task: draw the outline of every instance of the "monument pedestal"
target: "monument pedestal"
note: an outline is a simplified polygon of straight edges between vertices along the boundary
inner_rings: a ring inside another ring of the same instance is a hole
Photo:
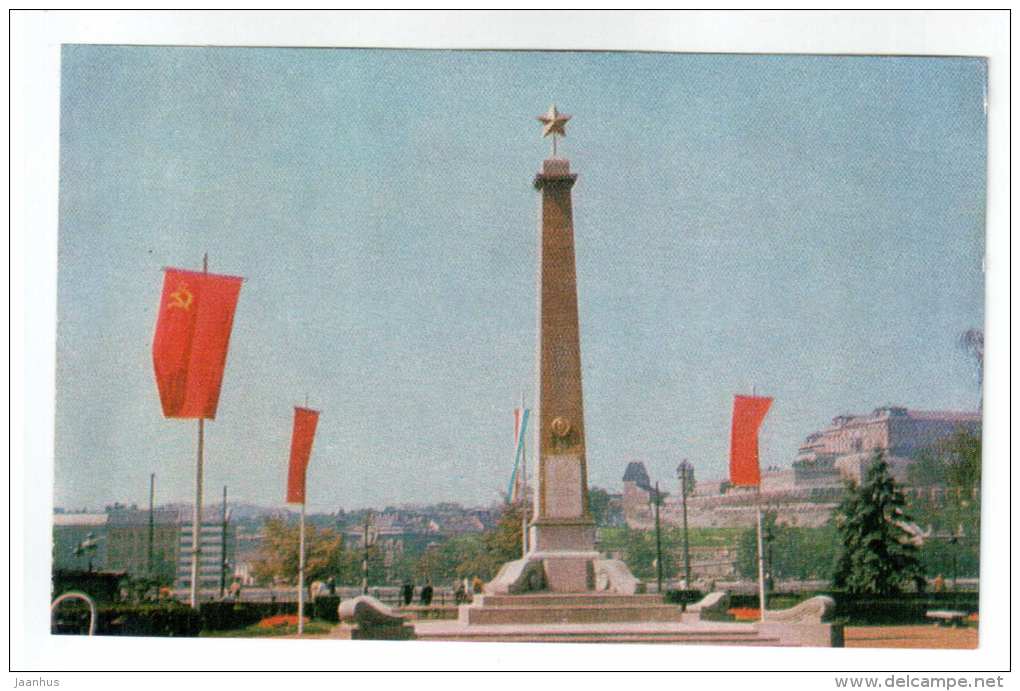
[[[546,589],[553,592],[582,592],[595,590],[595,562],[600,559],[599,553],[594,550],[595,538],[595,526],[592,520],[550,519],[537,519],[530,528],[532,550],[527,558],[541,561],[544,569]]]

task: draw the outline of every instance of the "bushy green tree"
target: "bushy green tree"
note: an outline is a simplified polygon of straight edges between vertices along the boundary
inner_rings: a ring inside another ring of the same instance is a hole
[[[853,593],[882,595],[900,593],[912,587],[923,588],[924,579],[917,552],[917,547],[911,542],[912,536],[904,526],[911,521],[904,510],[906,502],[904,495],[893,480],[883,454],[877,451],[862,483],[849,482],[843,500],[834,512],[834,521],[839,537],[840,547],[833,575],[833,586]]]
[[[280,518],[268,518],[264,525],[264,538],[253,566],[254,575],[259,582],[271,583],[277,580],[296,582],[298,573],[299,527]],[[350,553],[343,550],[343,536],[334,529],[306,525],[305,544],[305,576],[308,583],[342,575],[347,570]]]
[[[419,579],[430,579],[435,583],[449,583],[466,578],[470,580],[477,576],[484,581],[491,580],[504,563],[522,558],[521,512],[527,509],[522,502],[508,503],[503,505],[499,519],[494,527],[480,534],[468,534],[453,536],[441,544],[428,548],[418,561],[415,573]]]
[[[982,448],[980,436],[968,430],[961,429],[933,445],[919,451],[908,472],[911,484],[918,486],[940,485],[955,490],[954,494],[964,497],[970,497],[980,485]]]
[[[766,571],[774,579],[831,579],[835,554],[835,530],[832,524],[820,527],[798,527],[778,523],[775,511],[766,511],[763,516],[763,537]],[[749,527],[741,533],[737,557],[737,572],[745,578],[757,578],[757,527]]]
[[[605,490],[597,487],[593,487],[588,491],[589,503],[589,510],[597,526],[602,527],[610,525],[610,494]]]

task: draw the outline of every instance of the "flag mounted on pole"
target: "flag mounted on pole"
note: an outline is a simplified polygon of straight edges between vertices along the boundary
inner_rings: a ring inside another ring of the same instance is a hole
[[[524,452],[524,441],[530,410],[525,408],[514,408],[514,440],[515,456],[514,467],[507,493],[511,502],[517,501],[523,494],[523,474],[520,469]]]
[[[731,436],[730,481],[733,486],[760,486],[760,471],[758,449],[758,431],[772,403],[772,398],[768,397],[736,395],[734,401]]]
[[[153,342],[154,369],[164,417],[183,418],[215,419],[236,305],[243,278],[168,267],[165,271],[163,289]]]
[[[310,456],[319,415],[319,411],[301,407],[295,407],[287,486],[287,503],[305,503],[305,487],[306,471]]]

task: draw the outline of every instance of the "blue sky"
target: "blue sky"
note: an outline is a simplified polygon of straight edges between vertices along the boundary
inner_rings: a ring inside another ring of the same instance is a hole
[[[226,485],[235,499],[282,505],[292,405],[308,400],[323,411],[309,472],[311,510],[442,500],[489,504],[510,476],[513,405],[534,388],[538,197],[530,181],[549,149],[534,118],[553,102],[573,117],[561,149],[580,176],[573,192],[590,483],[616,489],[628,460],[643,460],[654,479],[669,480],[679,459],[690,458],[702,478],[725,474],[731,395],[756,389],[776,398],[762,433],[763,464],[790,465],[801,440],[836,415],[891,404],[927,409],[975,409],[976,368],[954,345],[960,331],[983,324],[985,180],[984,60],[919,58],[65,46],[62,59],[55,504],[76,507],[146,499],[148,474],[155,471],[160,502],[193,497],[195,423],[162,419],[151,367],[151,341],[164,266],[198,267],[207,250],[212,271],[245,275],[217,419],[206,427],[206,491]]]

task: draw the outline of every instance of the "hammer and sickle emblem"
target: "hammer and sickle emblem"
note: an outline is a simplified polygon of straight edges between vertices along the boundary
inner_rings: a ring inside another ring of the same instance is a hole
[[[194,298],[193,294],[188,288],[186,283],[181,283],[175,291],[169,294],[171,299],[168,304],[167,309],[178,308],[185,310],[189,310]]]

